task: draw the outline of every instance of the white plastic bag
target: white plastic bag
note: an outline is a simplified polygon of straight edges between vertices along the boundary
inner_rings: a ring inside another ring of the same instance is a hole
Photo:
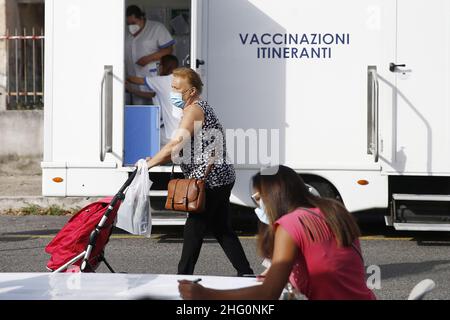
[[[142,159],[138,161],[138,166],[136,175],[125,194],[125,198],[118,211],[116,225],[117,227],[135,235],[143,235],[150,237],[152,228],[151,211],[149,192],[152,182],[149,178],[147,162]]]

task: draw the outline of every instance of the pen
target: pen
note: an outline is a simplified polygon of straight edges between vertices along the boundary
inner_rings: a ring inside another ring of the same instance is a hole
[[[196,279],[191,282],[196,283],[197,283],[201,281],[203,279],[199,278],[197,279]]]

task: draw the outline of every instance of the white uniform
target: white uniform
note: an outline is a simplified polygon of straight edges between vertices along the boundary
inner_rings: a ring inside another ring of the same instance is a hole
[[[145,66],[141,66],[137,64],[137,61],[143,57],[154,53],[162,49],[173,45],[175,42],[171,35],[162,23],[150,20],[146,20],[144,28],[140,31],[138,35],[134,36],[127,32],[125,42],[125,60],[126,72],[128,76],[147,77],[157,76],[158,70],[158,62],[152,62]],[[139,104],[147,100],[133,96],[133,104]],[[147,86],[142,86],[138,89],[141,91],[148,91]]]
[[[164,134],[161,135],[161,142],[163,145],[170,141],[178,127],[182,117],[183,113],[182,109],[176,107],[171,103],[170,99],[171,85],[173,77],[171,74],[166,76],[146,77],[145,82],[148,88],[156,93],[155,100],[156,104],[160,105],[161,109],[162,117],[164,125]]]

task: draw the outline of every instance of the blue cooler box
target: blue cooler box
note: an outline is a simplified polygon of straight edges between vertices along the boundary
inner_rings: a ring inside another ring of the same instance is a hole
[[[160,107],[151,105],[127,105],[125,106],[124,151],[124,165],[133,165],[140,159],[144,159],[147,157],[153,157],[160,149]]]

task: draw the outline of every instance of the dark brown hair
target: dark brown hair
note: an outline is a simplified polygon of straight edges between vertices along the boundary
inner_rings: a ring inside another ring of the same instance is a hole
[[[173,69],[175,69],[178,67],[179,63],[178,59],[176,56],[172,55],[164,55],[160,60],[161,64],[165,66],[167,66]]]
[[[133,16],[136,18],[141,19],[145,19],[145,14],[138,6],[134,5],[130,5],[129,7],[128,5],[126,12],[126,16],[129,17]]]
[[[284,215],[291,212],[300,207],[307,208],[319,208],[325,219],[326,224],[336,239],[338,246],[349,247],[360,235],[360,231],[355,219],[346,209],[342,203],[333,199],[317,197],[311,193],[301,177],[295,171],[288,167],[281,165],[281,166],[269,168],[258,173],[252,178],[252,184],[254,189],[258,190],[264,203],[266,212],[270,221],[270,225],[260,225],[258,241],[258,251],[263,257],[271,258],[273,253],[274,237],[273,223]],[[312,240],[321,238],[319,227],[313,223],[308,223],[308,230],[311,234]],[[270,174],[277,170],[275,174]]]

